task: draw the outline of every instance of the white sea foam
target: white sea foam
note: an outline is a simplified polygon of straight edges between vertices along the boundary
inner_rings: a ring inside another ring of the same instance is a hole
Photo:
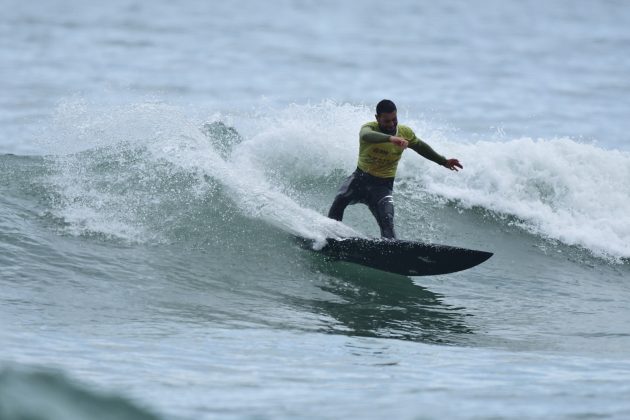
[[[481,141],[473,143],[460,143],[452,141],[439,141],[439,147],[444,153],[461,159],[465,169],[457,173],[450,173],[427,161],[407,159],[400,173],[402,177],[415,178],[426,192],[459,202],[464,207],[479,206],[497,213],[515,216],[521,221],[520,225],[532,233],[589,249],[598,255],[616,258],[630,258],[630,214],[627,209],[630,205],[630,153],[603,149],[591,144],[583,144],[567,138],[551,139],[520,138],[502,142]]]
[[[63,104],[57,112],[55,134],[48,142],[49,151],[56,156],[59,172],[52,180],[62,198],[57,212],[69,225],[67,231],[74,234],[95,233],[139,242],[159,240],[157,232],[147,231],[142,220],[147,214],[143,208],[156,202],[176,200],[181,192],[161,192],[172,197],[151,196],[147,191],[125,190],[124,183],[139,173],[143,178],[142,183],[159,183],[158,174],[145,171],[153,164],[166,161],[184,173],[202,173],[219,182],[244,215],[261,220],[293,234],[321,241],[327,237],[362,236],[358,232],[315,211],[301,206],[280,191],[265,179],[264,167],[253,165],[251,157],[257,155],[255,146],[250,153],[240,152],[244,158],[224,160],[201,130],[201,123],[193,122],[182,110],[167,105],[148,103],[104,108],[77,101]],[[143,151],[126,171],[95,174],[86,168],[109,164],[110,156],[77,154],[82,151],[103,149],[109,154]],[[196,186],[198,195],[208,192],[201,183]],[[124,184],[121,190],[111,189],[114,184]]]

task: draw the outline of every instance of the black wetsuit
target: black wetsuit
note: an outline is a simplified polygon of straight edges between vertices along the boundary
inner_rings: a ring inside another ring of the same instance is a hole
[[[377,221],[383,238],[393,239],[396,238],[394,227],[394,209],[392,193],[393,189],[394,178],[382,178],[371,175],[357,168],[344,182],[339,189],[327,217],[340,221],[342,220],[345,208],[349,205],[357,203],[362,203],[367,205]]]

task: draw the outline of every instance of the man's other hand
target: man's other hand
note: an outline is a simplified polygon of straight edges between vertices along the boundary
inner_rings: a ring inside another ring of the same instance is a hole
[[[458,171],[457,167],[458,168],[463,169],[463,167],[458,160],[459,159],[448,159],[444,164],[445,167],[451,170]]]
[[[398,146],[403,149],[403,150],[407,148],[408,144],[408,141],[405,139],[401,137],[394,136],[390,136],[389,141],[394,144]]]

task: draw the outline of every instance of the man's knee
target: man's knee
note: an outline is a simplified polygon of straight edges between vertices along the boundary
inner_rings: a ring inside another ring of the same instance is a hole
[[[377,202],[376,207],[375,215],[377,219],[378,224],[381,231],[381,236],[385,238],[390,238],[392,239],[396,237],[394,229],[394,210],[393,197],[390,195],[388,195],[383,197]]]
[[[340,205],[339,203],[335,202],[334,202],[332,206],[330,208],[328,214],[328,218],[330,218],[338,221],[342,221],[343,217],[343,214],[346,206]]]

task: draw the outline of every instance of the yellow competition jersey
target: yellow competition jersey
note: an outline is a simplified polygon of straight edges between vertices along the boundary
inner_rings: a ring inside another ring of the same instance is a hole
[[[360,136],[360,145],[358,163],[359,169],[374,176],[382,178],[391,178],[395,177],[398,163],[404,150],[397,146],[386,140],[382,142],[369,142]],[[404,138],[409,142],[409,146],[417,145],[420,141],[416,136],[412,129],[404,125],[398,125],[396,136]],[[367,128],[371,129],[373,132],[382,133],[379,128],[378,123],[375,121],[362,125],[362,131]]]

